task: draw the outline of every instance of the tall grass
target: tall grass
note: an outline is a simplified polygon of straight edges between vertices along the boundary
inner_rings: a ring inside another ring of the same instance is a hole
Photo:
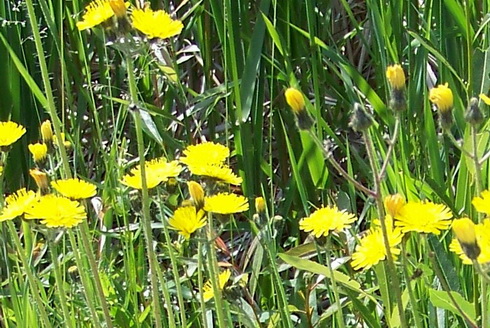
[[[489,150],[488,121],[473,130],[463,115],[471,99],[490,90],[489,15],[490,1],[357,1],[227,0],[151,1],[150,7],[168,10],[185,23],[182,33],[154,51],[146,44],[137,55],[129,57],[114,42],[114,36],[101,28],[80,32],[76,27],[87,1],[30,0],[20,2],[7,0],[0,3],[0,120],[21,123],[28,132],[2,158],[2,199],[22,187],[37,189],[28,172],[34,165],[26,146],[40,139],[39,125],[50,118],[59,139],[63,131],[72,147],[60,147],[49,165],[52,178],[82,177],[98,185],[97,198],[86,204],[90,219],[73,230],[51,229],[18,219],[0,224],[1,321],[3,327],[217,327],[456,327],[489,326],[486,283],[475,267],[466,265],[447,249],[454,235],[448,230],[437,236],[411,233],[404,238],[402,254],[391,268],[383,262],[371,270],[355,271],[349,261],[357,243],[380,215],[375,198],[357,189],[327,160],[327,154],[360,184],[374,190],[373,169],[386,159],[398,119],[389,107],[390,89],[384,72],[390,64],[401,63],[407,75],[406,95],[407,110],[399,114],[400,131],[379,186],[379,196],[400,193],[410,201],[425,199],[448,206],[455,218],[465,215],[477,222],[483,220],[470,202],[489,186],[488,161],[474,165]],[[205,139],[226,145],[233,151],[228,163],[243,180],[241,186],[228,189],[247,196],[251,209],[222,222],[217,219],[187,240],[166,225],[176,208],[188,197],[187,173],[166,183],[157,193],[144,187],[141,193],[119,183],[133,165],[163,155],[169,160],[178,159],[187,145],[201,143]],[[327,241],[316,240],[299,229],[298,222],[319,207],[333,204],[359,217],[348,231],[329,236]],[[454,124],[448,133],[443,132],[428,97],[430,88],[447,81],[454,95]],[[306,109],[316,123],[309,132],[298,129],[283,95],[287,87],[296,87],[306,96]],[[354,102],[362,104],[374,118],[374,124],[364,135],[348,127]],[[393,293],[393,274],[397,276],[405,321],[397,310],[400,305]],[[202,289],[208,280],[219,298],[204,302]],[[226,269],[233,271],[229,283],[220,289],[218,276]],[[265,198],[267,211],[258,214],[253,205],[255,197]],[[372,141],[373,155],[366,151],[366,140]],[[479,102],[486,115],[489,107]]]

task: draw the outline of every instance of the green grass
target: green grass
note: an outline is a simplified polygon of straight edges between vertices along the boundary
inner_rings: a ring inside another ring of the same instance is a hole
[[[489,327],[487,302],[482,301],[488,286],[475,266],[466,265],[448,248],[454,234],[449,230],[437,236],[412,233],[403,238],[403,251],[394,264],[394,273],[385,260],[369,271],[355,271],[349,260],[359,240],[383,211],[378,202],[383,196],[399,193],[411,201],[425,199],[448,206],[455,218],[467,215],[477,223],[483,219],[470,202],[488,187],[490,175],[487,161],[479,167],[465,151],[481,158],[489,150],[488,125],[486,119],[474,132],[463,116],[471,98],[490,90],[489,15],[490,1],[376,1],[268,1],[226,0],[152,1],[151,7],[169,10],[185,24],[181,34],[160,44],[158,57],[145,41],[135,54],[127,55],[122,47],[112,44],[114,34],[99,28],[80,32],[76,27],[88,2],[52,0],[29,0],[22,2],[0,1],[0,121],[14,121],[25,126],[27,133],[0,157],[4,169],[0,187],[2,199],[20,188],[37,189],[28,172],[34,165],[26,146],[40,139],[39,124],[50,118],[58,136],[63,131],[72,146],[57,148],[45,166],[52,180],[76,176],[96,184],[100,208],[87,201],[88,221],[71,230],[48,229],[41,224],[19,218],[0,224],[0,307],[3,327],[405,327],[473,327]],[[222,222],[215,217],[187,241],[166,223],[176,208],[189,196],[185,181],[195,179],[187,172],[155,189],[136,191],[121,184],[122,176],[141,161],[163,156],[170,160],[178,159],[187,146],[209,140],[229,146],[233,154],[227,162],[243,180],[241,186],[224,188],[248,197],[251,209]],[[335,204],[358,217],[349,230],[317,240],[299,229],[299,221],[320,207]],[[428,93],[431,87],[448,82],[454,96],[454,123],[449,132],[442,131]],[[401,63],[408,78],[405,91],[408,109],[397,116],[389,107],[390,88],[384,73],[388,65]],[[305,95],[306,109],[315,122],[310,131],[300,131],[283,95],[287,87],[296,87]],[[356,132],[348,125],[355,102],[368,109],[375,122],[366,133]],[[378,186],[378,198],[356,189],[326,158],[326,153],[359,183],[372,190]],[[397,120],[401,127],[379,186],[373,177],[386,159]],[[392,275],[397,275],[407,323],[398,315]],[[202,301],[202,288],[208,280],[222,297],[206,302]],[[233,274],[222,292],[217,283],[218,274],[228,268]],[[258,217],[253,206],[255,197],[264,197],[268,210]],[[489,107],[480,101],[480,108],[487,117]],[[371,155],[365,148],[371,140],[374,151]],[[450,136],[463,142],[459,149]],[[330,145],[325,154],[323,147],[326,140]]]

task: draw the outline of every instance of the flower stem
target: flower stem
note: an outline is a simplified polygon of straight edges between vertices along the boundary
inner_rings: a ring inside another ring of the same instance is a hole
[[[337,286],[333,268],[332,265],[330,256],[327,251],[326,257],[327,265],[329,269],[331,275],[330,280],[332,284],[332,289],[335,297],[335,301],[337,305],[337,309],[336,313],[338,318],[338,327],[343,328],[345,327],[341,302]],[[330,250],[331,242],[331,238],[329,235],[327,238],[327,242],[326,246],[327,250]]]
[[[415,322],[415,328],[423,328],[423,322],[419,310],[418,303],[415,297],[414,291],[411,285],[410,277],[408,271],[408,262],[406,254],[406,245],[405,241],[402,241],[402,268],[406,283],[407,283],[407,288],[409,296],[413,314]]]
[[[379,218],[381,225],[384,243],[386,250],[388,273],[391,279],[391,286],[394,291],[397,304],[401,327],[404,328],[408,328],[403,305],[401,287],[399,278],[397,274],[392,253],[391,252],[385,218],[384,208],[381,191],[381,178],[378,171],[373,143],[368,130],[363,131],[363,136],[366,147],[366,149],[373,175],[375,200]]]
[[[204,268],[203,257],[203,242],[199,239],[198,246],[198,271],[197,269],[198,275],[198,285],[200,297],[200,304],[202,319],[202,327],[204,328],[208,328],[206,314],[206,304],[204,300],[204,295],[203,291],[204,289],[203,270],[200,268]]]

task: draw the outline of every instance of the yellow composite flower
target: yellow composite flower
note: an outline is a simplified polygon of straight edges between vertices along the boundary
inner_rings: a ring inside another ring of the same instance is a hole
[[[43,142],[43,143],[48,144],[52,142],[53,138],[53,134],[52,125],[50,121],[51,120],[45,120],[41,125],[41,134]]]
[[[24,127],[14,122],[9,121],[7,122],[0,122],[0,147],[10,146],[12,144],[22,137],[25,133],[26,131]]]
[[[256,213],[261,214],[259,213],[264,213],[266,209],[266,203],[263,197],[256,197],[255,200],[255,207]]]
[[[369,231],[364,237],[360,239],[359,243],[356,247],[355,251],[352,255],[352,267],[356,270],[362,269],[366,270],[377,264],[386,258],[387,254],[381,226],[376,226]],[[400,251],[397,247],[402,241],[403,234],[401,228],[393,228],[393,219],[388,215],[385,220],[390,248],[391,253],[395,260]]]
[[[95,0],[85,7],[85,13],[82,17],[83,20],[76,23],[77,28],[81,31],[87,29],[94,27],[104,22],[108,19],[114,16],[114,12],[110,4],[110,0]]]
[[[484,104],[490,105],[490,97],[489,97],[482,93],[482,94],[479,95],[480,99],[481,99],[486,103]]]
[[[148,162],[145,162],[145,174],[147,186],[148,189],[154,188],[162,182],[166,182],[169,178],[173,177],[177,177],[181,172],[182,168],[177,161],[168,162],[165,158],[161,157],[161,158],[154,159]],[[130,173],[125,175],[121,181],[124,184],[133,188],[138,189],[142,189],[141,173],[141,169],[138,164],[136,167],[130,170]]]
[[[390,85],[393,89],[403,89],[405,85],[405,76],[403,68],[398,64],[394,64],[396,65],[389,66],[386,71],[386,76]]]
[[[30,144],[29,143],[28,148],[31,153],[33,157],[34,162],[39,162],[43,161],[46,157],[48,149],[47,145],[43,143],[36,143],[34,144]]]
[[[441,233],[439,231],[448,229],[451,224],[452,213],[450,211],[444,204],[436,204],[429,201],[418,202],[410,201],[400,209],[396,217],[395,225],[401,228],[404,233],[406,232],[413,231],[421,233],[433,233],[437,235]]]
[[[169,224],[172,229],[176,230],[187,240],[189,239],[191,234],[206,224],[205,212],[201,210],[197,210],[195,206],[184,206],[186,207],[181,207],[175,210],[174,214],[169,220]]]
[[[192,167],[215,165],[222,165],[230,155],[230,151],[229,148],[221,144],[216,143],[212,142],[205,142],[200,144],[188,146],[183,152],[184,157],[179,158],[180,162]]]
[[[5,200],[5,206],[2,210],[0,214],[0,222],[13,219],[24,214],[27,209],[37,200],[38,194],[33,191],[28,191],[24,188],[23,188],[8,196]]]
[[[233,173],[232,169],[226,165],[194,165],[188,166],[190,172],[195,175],[204,176],[224,182],[229,184],[236,185],[240,185],[243,181],[241,177],[239,177]]]
[[[402,195],[398,194],[393,194],[395,195],[389,195],[384,198],[384,206],[387,213],[388,214],[392,217],[396,217],[400,209],[404,206],[406,202],[404,197]]]
[[[328,235],[330,231],[339,231],[350,226],[350,224],[356,220],[355,215],[344,211],[340,211],[336,206],[326,206],[328,207],[323,207],[317,210],[308,217],[302,219],[299,224],[300,229],[306,232],[310,232],[317,238]]]
[[[303,95],[298,89],[293,88],[289,87],[291,88],[286,89],[285,94],[286,101],[287,103],[291,108],[293,112],[297,114],[301,112],[305,109],[305,101]]]
[[[194,181],[188,181],[187,184],[189,190],[189,194],[192,202],[197,209],[202,209],[204,206],[205,193],[202,187],[198,182]]]
[[[489,263],[490,261],[490,219],[486,217],[483,222],[474,226],[474,230],[476,237],[476,243],[479,247],[480,251],[476,259],[480,264]],[[450,244],[449,247],[450,250],[458,255],[464,264],[472,264],[472,260],[467,256],[465,251],[460,242],[457,238],[454,238]],[[471,251],[469,255],[472,255]]]
[[[452,228],[453,232],[466,256],[470,259],[477,259],[481,251],[477,241],[476,230],[474,222],[468,218],[461,218],[453,221]]]
[[[87,216],[84,207],[77,201],[73,201],[65,197],[49,194],[39,198],[37,202],[33,203],[31,208],[26,209],[25,216],[26,219],[40,219],[42,224],[44,224],[48,227],[58,227],[71,228],[82,222]]]
[[[211,281],[207,281],[203,287],[203,296],[205,303],[213,298],[214,298],[214,293]],[[226,270],[219,274],[218,281],[219,286],[220,290],[223,290],[231,276],[231,272],[230,270]]]
[[[441,112],[447,112],[451,110],[453,106],[453,94],[451,90],[448,86],[448,83],[446,83],[431,89],[429,94],[429,98],[431,102],[435,104]]]
[[[243,196],[230,193],[219,193],[210,197],[205,197],[204,211],[220,214],[230,214],[243,212],[249,209],[248,199]]]
[[[486,215],[490,216],[490,190],[486,190],[482,192],[481,193],[480,197],[476,196],[473,198],[472,203],[475,207],[477,211],[481,213],[485,213]]]
[[[63,196],[68,198],[75,199],[84,199],[93,197],[96,193],[96,187],[94,184],[81,180],[77,178],[70,178],[72,179],[57,180],[51,182],[51,186],[59,193]]]
[[[39,190],[42,192],[46,191],[48,188],[48,178],[46,173],[38,169],[30,169],[30,172],[29,170],[30,175],[34,180]]]
[[[143,9],[134,9],[132,13],[132,19],[133,27],[146,35],[149,39],[157,38],[164,39],[179,35],[184,26],[181,21],[172,19],[169,14],[162,10],[153,11],[149,8],[145,8]]]

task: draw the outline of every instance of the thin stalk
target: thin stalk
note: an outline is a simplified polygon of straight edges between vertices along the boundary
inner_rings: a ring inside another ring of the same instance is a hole
[[[391,155],[397,142],[400,129],[400,115],[401,114],[397,113],[396,118],[394,130],[392,138],[390,140],[389,145],[384,162],[379,172],[380,180],[383,180],[384,177],[386,172],[387,167],[390,161]]]
[[[207,232],[207,251],[208,265],[208,269],[213,290],[215,305],[215,309],[219,325],[219,326],[223,328],[228,327],[226,323],[225,316],[223,310],[222,293],[219,285],[218,268],[218,263],[215,251],[215,233],[213,227],[213,218],[211,213],[208,213]]]
[[[330,278],[331,284],[332,282],[332,287],[335,298],[335,302],[337,305],[337,311],[336,311],[338,323],[338,327],[343,328],[345,327],[345,324],[343,316],[343,312],[340,297],[338,291],[336,280],[334,275],[334,271],[332,266],[331,259],[328,253],[327,253],[326,257],[327,265],[329,269],[331,277]],[[331,238],[329,235],[327,238],[327,250],[330,250],[331,242]]]
[[[64,287],[64,280],[61,273],[59,264],[58,259],[57,247],[56,243],[52,240],[52,236],[50,234],[47,238],[48,242],[48,246],[50,250],[53,264],[54,268],[55,279],[57,287],[64,319],[64,325],[69,328],[73,328],[74,327],[73,323],[71,319],[70,312],[67,306],[68,302],[66,298],[66,293]]]
[[[106,324],[108,328],[112,328],[113,327],[111,318],[108,306],[103,290],[100,277],[98,270],[98,266],[94,258],[92,245],[88,239],[89,231],[88,225],[86,221],[81,223],[79,236],[81,237],[82,244],[84,248],[94,279],[97,295],[100,300],[103,313]]]
[[[405,279],[407,283],[407,288],[414,317],[415,323],[415,328],[423,328],[423,322],[419,311],[418,303],[411,285],[410,278],[408,271],[408,261],[406,255],[406,245],[405,241],[402,241],[402,268]]]
[[[162,322],[160,308],[157,273],[157,259],[153,248],[150,209],[150,202],[146,178],[144,142],[142,130],[142,120],[138,108],[136,108],[133,113],[133,118],[134,118],[138,152],[141,174],[142,214],[144,239],[145,239],[148,255],[150,274],[151,293],[152,297],[153,313],[156,328],[162,327]],[[135,77],[134,74],[134,67],[131,56],[127,55],[126,58],[127,73],[128,77],[131,100],[133,104],[138,104],[138,97]],[[171,304],[167,304],[169,309],[171,312]]]
[[[203,254],[203,242],[200,240],[198,243],[198,271],[197,269],[198,275],[198,285],[200,297],[200,305],[203,323],[202,322],[202,327],[204,328],[208,328],[206,314],[206,304],[204,300],[204,294],[203,292],[204,288],[203,271],[205,271],[200,268],[204,269]]]
[[[33,296],[42,321],[45,327],[50,328],[52,327],[47,314],[43,301],[40,296],[41,294],[40,290],[36,282],[36,280],[31,270],[31,266],[27,259],[23,249],[18,235],[13,222],[9,220],[7,223],[9,230],[13,240],[16,247],[17,252],[19,256],[30,286],[32,291],[32,296]]]
[[[396,269],[390,247],[388,234],[385,219],[384,206],[381,193],[381,179],[378,170],[373,143],[369,131],[365,130],[363,133],[363,137],[366,147],[366,149],[373,175],[375,199],[377,207],[378,215],[381,225],[383,237],[387,258],[388,274],[391,278],[391,285],[394,291],[399,313],[401,327],[404,328],[408,327],[404,311],[400,281],[396,271]]]

